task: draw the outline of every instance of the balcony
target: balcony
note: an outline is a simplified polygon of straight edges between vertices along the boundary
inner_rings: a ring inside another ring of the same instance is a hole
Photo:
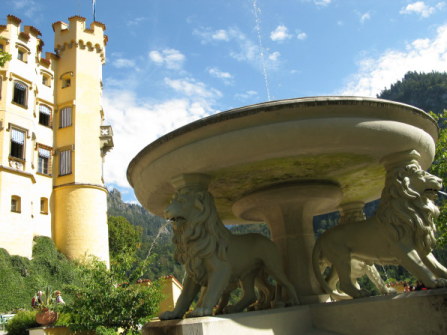
[[[104,156],[114,147],[113,138],[113,134],[112,127],[109,125],[103,125],[105,126],[100,126],[100,145],[101,153],[102,157],[106,157]]]

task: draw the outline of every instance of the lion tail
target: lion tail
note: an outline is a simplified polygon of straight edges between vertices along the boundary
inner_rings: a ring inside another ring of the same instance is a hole
[[[322,289],[326,294],[330,295],[331,299],[336,300],[341,300],[350,299],[350,296],[344,294],[330,288],[326,280],[323,276],[321,266],[320,268],[320,263],[323,259],[323,255],[320,240],[318,239],[315,244],[312,255],[312,264],[313,268],[316,278]],[[333,267],[331,270],[334,271]]]

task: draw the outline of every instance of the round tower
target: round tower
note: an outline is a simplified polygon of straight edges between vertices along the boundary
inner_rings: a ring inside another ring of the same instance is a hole
[[[59,58],[55,72],[55,95],[56,111],[53,124],[55,153],[53,171],[54,180],[53,201],[52,205],[54,210],[53,233],[55,244],[70,259],[78,259],[92,255],[109,264],[107,214],[107,191],[104,185],[102,173],[103,156],[112,145],[111,128],[102,125],[104,117],[101,105],[102,85],[102,66],[105,61],[105,46],[108,38],[104,35],[105,25],[94,21],[89,28],[85,28],[85,18],[74,16],[69,19],[69,24],[58,22],[53,24],[55,35],[55,50]]]

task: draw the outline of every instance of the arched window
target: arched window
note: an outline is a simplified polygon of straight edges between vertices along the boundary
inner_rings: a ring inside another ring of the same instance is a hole
[[[20,159],[24,160],[25,144],[25,132],[21,130],[13,128],[10,129],[11,134],[10,145],[10,156]]]
[[[48,106],[44,105],[39,105],[39,124],[46,126],[50,126],[51,114],[51,110]]]
[[[14,81],[13,101],[15,103],[23,106],[26,107],[27,103],[28,88],[27,85],[22,82],[18,81]]]
[[[51,174],[51,150],[48,150],[50,149],[39,146],[38,149],[38,165],[37,172],[42,174],[49,175]]]
[[[51,77],[49,75],[43,74],[42,75],[42,84],[46,86],[51,87]]]
[[[73,72],[66,72],[60,76],[61,82],[61,87],[64,88],[70,87],[72,84],[71,79],[73,76]]]

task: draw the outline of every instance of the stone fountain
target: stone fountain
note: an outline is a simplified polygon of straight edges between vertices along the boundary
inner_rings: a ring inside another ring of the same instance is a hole
[[[161,216],[176,190],[175,180],[182,179],[184,185],[201,175],[215,201],[217,209],[225,224],[238,224],[264,222],[268,224],[273,240],[280,250],[284,261],[286,273],[296,290],[302,304],[309,304],[328,300],[328,296],[322,291],[315,278],[311,264],[311,255],[315,240],[312,222],[314,216],[378,199],[383,187],[389,161],[395,160],[395,153],[416,149],[420,154],[419,165],[426,170],[433,160],[438,133],[436,122],[422,110],[408,105],[379,99],[355,97],[315,97],[275,101],[239,108],[209,116],[182,127],[160,138],[143,149],[131,162],[128,169],[128,178],[140,203],[151,212]]]

